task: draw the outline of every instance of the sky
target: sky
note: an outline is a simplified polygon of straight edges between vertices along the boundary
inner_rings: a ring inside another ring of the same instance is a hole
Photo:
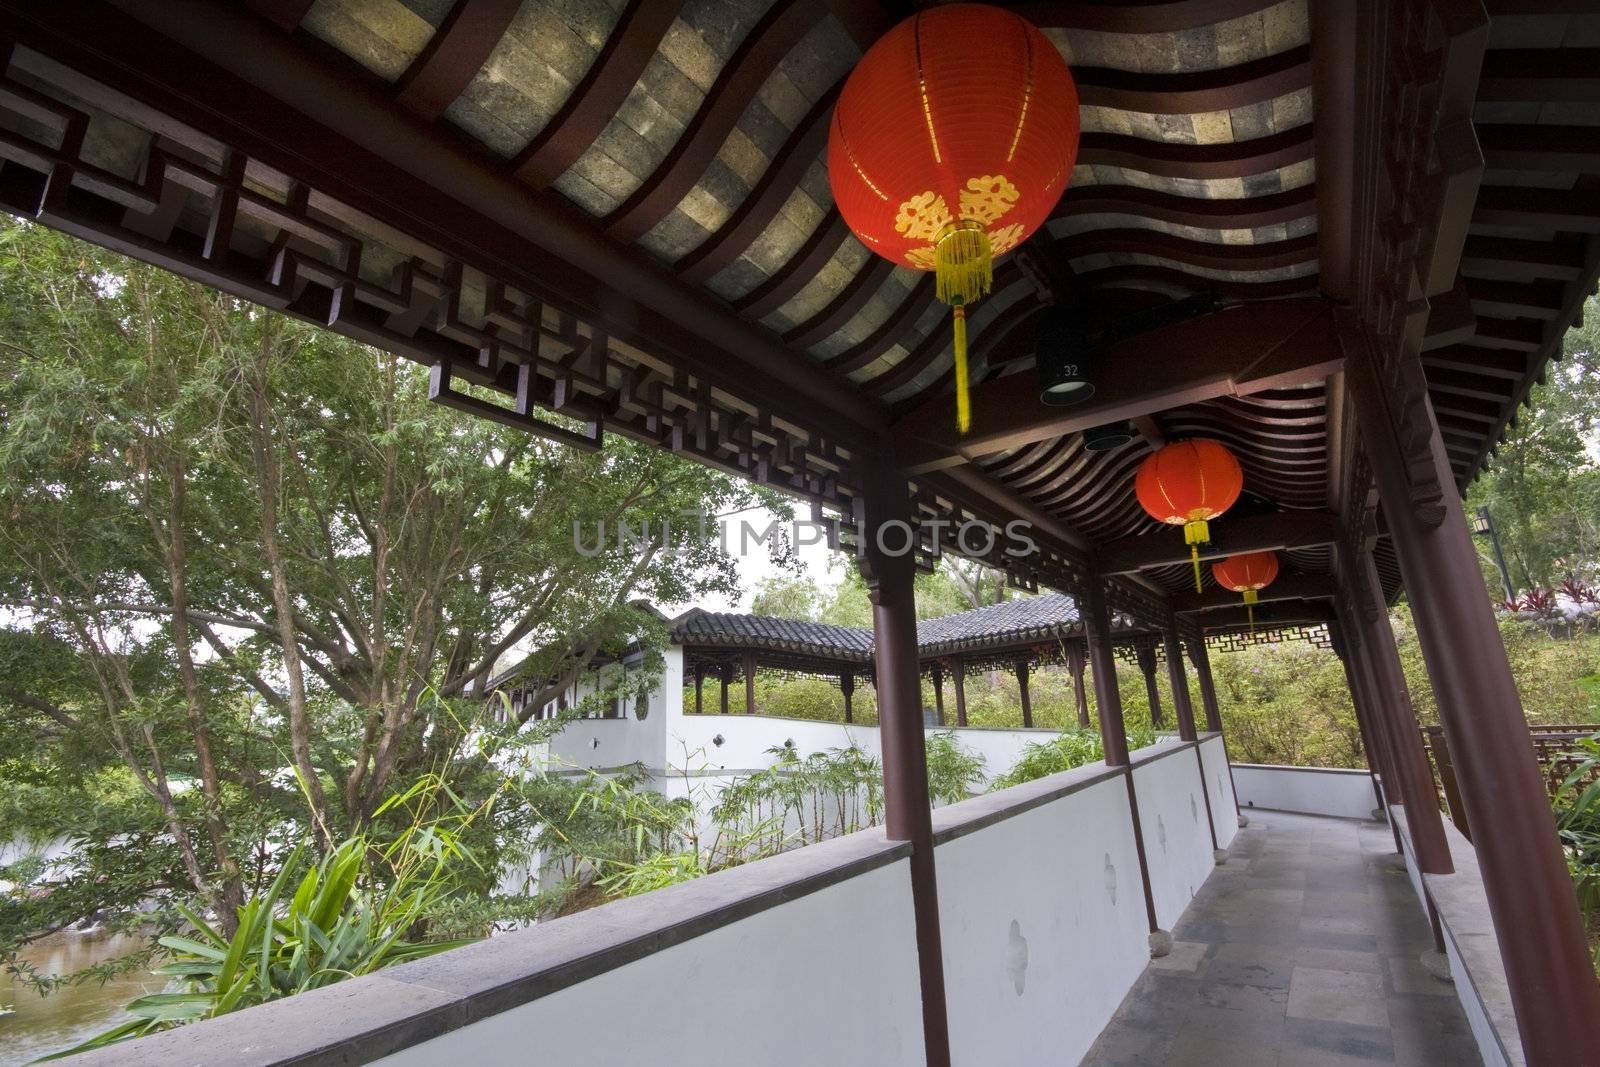
[[[741,593],[737,598],[724,595],[710,595],[693,604],[661,605],[660,609],[672,616],[695,606],[717,612],[749,612],[759,580],[779,575],[795,575],[794,571],[773,562],[768,545],[756,543],[755,534],[740,538],[740,527],[747,523],[752,531],[765,532],[768,524],[781,522],[777,515],[762,506],[724,516],[728,548],[735,560]],[[808,575],[825,591],[831,590],[842,579],[843,571],[838,564],[830,568],[830,560],[835,557],[844,558],[828,549],[825,543],[801,544],[797,541],[796,551],[802,573]]]

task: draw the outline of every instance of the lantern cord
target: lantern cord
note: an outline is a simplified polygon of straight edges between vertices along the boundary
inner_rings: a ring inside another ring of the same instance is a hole
[[[958,303],[953,309],[954,363],[958,430],[964,434],[969,431],[971,419],[968,368],[968,350],[965,307]]]
[[[1207,521],[1202,519],[1195,519],[1184,524],[1186,543],[1190,546],[1196,592],[1198,594],[1203,592],[1199,552],[1198,545],[1209,542],[1209,529]]]

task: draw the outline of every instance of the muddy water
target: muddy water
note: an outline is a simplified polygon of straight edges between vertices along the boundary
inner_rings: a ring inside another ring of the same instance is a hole
[[[165,980],[139,970],[101,985],[91,983],[61,988],[44,997],[6,976],[0,976],[0,1006],[16,1009],[10,1014],[0,1016],[0,1067],[13,1067],[81,1042],[127,1018],[122,1009],[127,1002],[144,993],[160,991]],[[139,940],[120,935],[100,936],[62,932],[25,948],[22,955],[43,974],[65,974],[117,957],[139,947]]]

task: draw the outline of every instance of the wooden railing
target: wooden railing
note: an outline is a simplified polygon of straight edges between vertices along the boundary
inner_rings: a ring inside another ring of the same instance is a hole
[[[1552,796],[1577,763],[1570,755],[1577,749],[1579,741],[1600,733],[1600,724],[1570,724],[1530,725],[1529,730],[1534,753],[1543,773],[1547,790]],[[1441,726],[1431,725],[1422,728],[1423,741],[1431,760],[1444,806],[1459,830],[1471,840],[1471,833],[1449,752]]]

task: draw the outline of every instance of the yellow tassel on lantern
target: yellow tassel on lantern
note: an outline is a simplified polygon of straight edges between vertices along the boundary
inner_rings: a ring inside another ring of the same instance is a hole
[[[1247,614],[1251,633],[1254,634],[1254,607],[1258,602],[1258,591],[1254,589],[1248,589],[1243,592],[1243,598],[1244,602],[1247,607]]]
[[[958,429],[965,434],[971,427],[965,306],[988,294],[992,285],[992,258],[989,237],[978,222],[962,219],[946,227],[936,241],[935,269],[937,298],[953,307],[954,354]]]
[[[1190,546],[1195,584],[1197,594],[1203,591],[1198,545],[1209,542],[1209,528],[1206,520],[1193,520],[1184,524],[1186,543]]]

